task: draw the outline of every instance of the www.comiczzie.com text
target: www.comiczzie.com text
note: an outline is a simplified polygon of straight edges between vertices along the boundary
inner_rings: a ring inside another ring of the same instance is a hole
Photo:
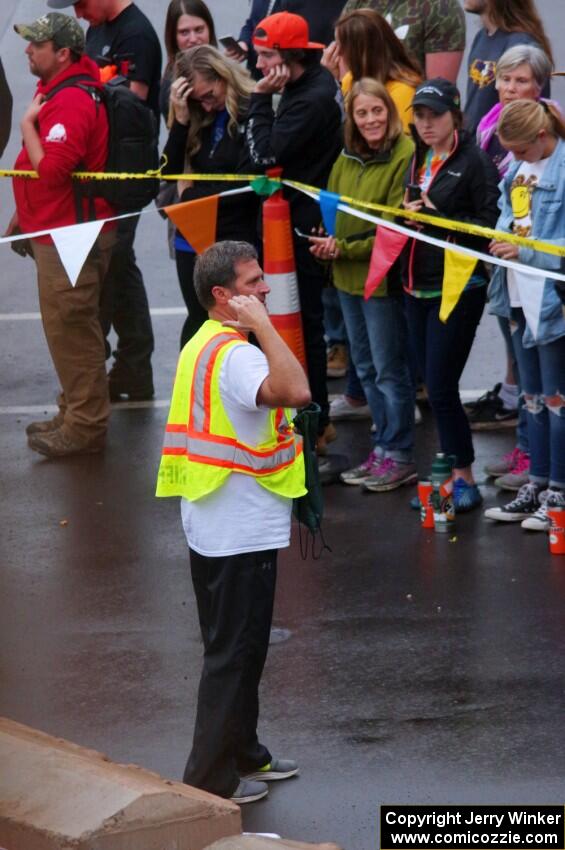
[[[446,806],[381,806],[380,818],[381,848],[388,850],[392,848],[420,847],[435,848],[478,848],[523,847],[550,848],[554,850],[562,850],[565,846],[564,806],[460,806],[450,805]]]

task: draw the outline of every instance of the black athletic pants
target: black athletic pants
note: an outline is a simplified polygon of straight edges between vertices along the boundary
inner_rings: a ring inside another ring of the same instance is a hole
[[[202,556],[190,549],[191,570],[204,646],[203,666],[199,688],[197,711],[192,748],[183,777],[183,782],[227,798],[231,796],[237,787],[241,775],[263,766],[271,761],[270,752],[258,741],[257,728],[259,708],[258,689],[268,649],[275,591],[277,550],[254,552],[217,558]]]

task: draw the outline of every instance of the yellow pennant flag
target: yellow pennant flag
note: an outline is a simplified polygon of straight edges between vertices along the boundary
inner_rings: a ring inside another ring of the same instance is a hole
[[[446,249],[444,253],[444,274],[442,290],[442,297],[439,316],[442,322],[446,322],[456,305],[476,266],[478,259],[461,253],[455,250]]]

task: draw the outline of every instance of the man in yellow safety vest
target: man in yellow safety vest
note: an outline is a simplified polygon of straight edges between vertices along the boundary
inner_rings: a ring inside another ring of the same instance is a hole
[[[194,275],[196,294],[210,317],[180,352],[157,484],[157,496],[180,496],[182,520],[189,548],[192,577],[204,647],[204,655],[192,749],[182,781],[242,804],[265,797],[268,790],[264,780],[284,779],[299,773],[295,761],[274,758],[257,737],[258,688],[268,649],[276,579],[277,550],[289,545],[292,499],[305,493],[302,442],[292,428],[290,408],[309,404],[310,392],[304,370],[270,323],[264,304],[268,290],[254,247],[244,242],[225,241],[214,244],[197,258]],[[253,333],[261,348],[249,343],[248,334]]]

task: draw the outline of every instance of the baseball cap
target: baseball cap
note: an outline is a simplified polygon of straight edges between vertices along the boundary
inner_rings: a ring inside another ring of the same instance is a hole
[[[71,49],[77,53],[82,54],[85,49],[85,35],[78,21],[73,17],[58,12],[50,12],[40,17],[31,24],[14,24],[14,30],[27,41],[42,42],[53,40],[59,48],[66,47]]]
[[[454,84],[443,78],[434,78],[425,81],[418,86],[414,95],[411,106],[414,107],[419,105],[428,107],[439,114],[460,109],[461,105],[461,100],[459,92],[457,88]]]
[[[307,21],[300,15],[287,12],[279,12],[265,18],[258,23],[255,29],[252,40],[254,45],[274,49],[323,49],[326,45],[309,41],[309,30]]]

